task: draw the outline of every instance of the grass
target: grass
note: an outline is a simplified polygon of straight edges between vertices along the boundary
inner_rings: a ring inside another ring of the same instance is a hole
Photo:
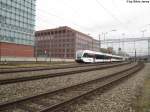
[[[137,104],[137,112],[150,112],[150,72],[146,79],[144,84],[141,96],[139,96]]]

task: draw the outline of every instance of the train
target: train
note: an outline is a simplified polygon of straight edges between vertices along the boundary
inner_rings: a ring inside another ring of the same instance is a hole
[[[115,55],[110,54],[106,53],[99,52],[88,50],[79,50],[75,52],[77,53],[76,54],[75,61],[78,63],[89,63],[104,62],[119,62],[124,61],[128,58],[127,57]]]

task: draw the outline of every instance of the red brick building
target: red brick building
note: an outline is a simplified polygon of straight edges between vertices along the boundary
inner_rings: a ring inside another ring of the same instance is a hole
[[[34,56],[33,53],[34,55],[34,50],[33,46],[25,45],[23,45],[11,43],[0,42],[0,56],[8,56],[23,57],[33,57]]]
[[[75,52],[78,50],[90,50],[99,51],[99,41],[94,39],[90,36],[75,30],[69,27],[65,26],[63,27],[56,28],[54,29],[50,29],[38,31],[35,34],[35,43],[36,47],[35,51],[35,55],[40,56],[44,56],[60,58],[74,58],[75,56]]]

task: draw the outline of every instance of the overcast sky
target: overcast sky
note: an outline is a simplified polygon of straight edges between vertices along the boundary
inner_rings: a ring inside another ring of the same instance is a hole
[[[102,34],[102,32],[108,32],[106,36],[106,38],[123,38],[122,33],[126,33],[124,37],[128,38],[135,37],[141,37],[142,35],[142,30],[146,30],[145,35],[146,36],[150,36],[150,1],[148,0],[149,3],[128,3],[127,0],[37,0],[36,21],[36,30],[55,28],[61,26],[68,26],[82,32],[86,34],[90,34],[92,36],[96,39],[98,39],[98,34]],[[101,36],[101,40],[105,37]],[[134,0],[129,0],[132,1]]]
[[[37,0],[36,29],[37,30],[49,28],[53,28],[61,26],[69,26],[80,31],[95,37],[95,38],[99,37],[97,36],[103,32],[108,32],[108,38],[110,34],[111,35],[118,35],[122,33],[125,33],[126,35],[135,36],[140,36],[142,35],[141,30],[147,29],[147,33],[146,31],[145,34],[146,36],[150,30],[150,18],[150,3],[129,3],[125,0]],[[115,32],[111,31],[115,29],[116,30]],[[115,38],[117,37],[112,37]]]

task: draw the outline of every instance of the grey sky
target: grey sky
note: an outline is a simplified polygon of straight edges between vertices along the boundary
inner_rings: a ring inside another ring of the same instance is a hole
[[[109,32],[113,29],[114,29],[118,30],[114,33],[120,34],[118,33],[125,33],[131,35],[135,35],[140,36],[141,32],[140,31],[144,29],[148,29],[148,31],[144,33],[147,34],[150,28],[147,24],[150,24],[150,3],[127,3],[126,0],[37,0],[37,16],[36,21],[37,19],[36,26],[37,24],[36,29],[41,29],[58,27],[60,26],[67,25],[71,27],[81,31],[87,34],[90,34],[96,38],[96,36],[100,33],[105,32]]]
[[[150,0],[149,3],[127,3],[127,0],[37,0],[36,24],[36,25],[36,30],[59,27],[60,26],[69,26],[75,29],[90,35],[97,39],[98,39],[98,34],[102,34],[102,32],[108,32],[106,36],[106,38],[123,38],[122,33],[125,33],[125,38],[132,37],[141,37],[142,35],[141,29],[142,30],[146,29],[145,36],[150,36]],[[117,31],[111,31],[115,29]]]

